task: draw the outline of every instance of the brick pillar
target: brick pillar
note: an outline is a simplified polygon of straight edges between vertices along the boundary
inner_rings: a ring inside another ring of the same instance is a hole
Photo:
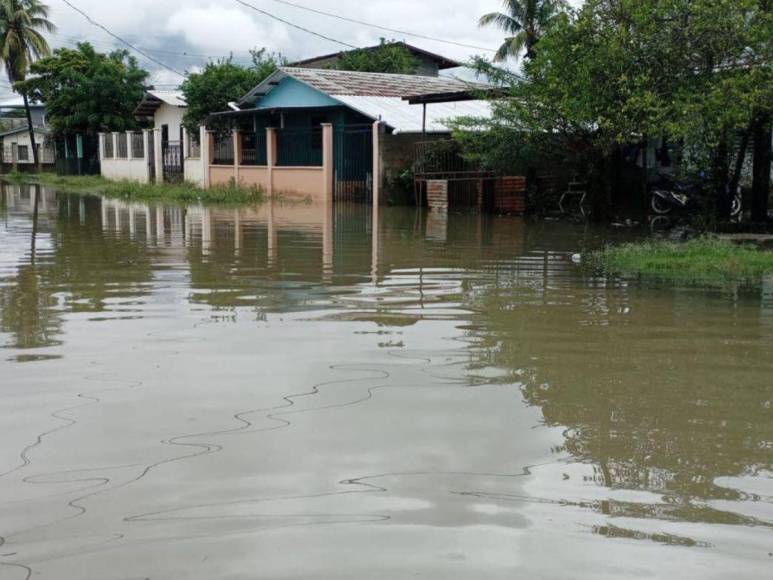
[[[267,171],[268,175],[267,194],[272,196],[273,192],[273,168],[276,163],[277,144],[276,139],[276,130],[273,128],[267,128],[267,137],[266,141],[267,151]]]
[[[427,180],[427,197],[428,205],[431,211],[447,213],[448,209],[448,180]]]
[[[502,177],[495,182],[494,202],[495,211],[499,213],[514,214],[519,215],[524,213],[525,207],[526,177],[518,176]]]
[[[322,135],[323,144],[323,177],[324,181],[323,188],[323,196],[327,204],[333,202],[334,174],[334,142],[333,125],[325,122],[322,126],[323,136]]]
[[[143,160],[145,161],[144,166],[144,173],[146,183],[150,183],[150,162],[148,161],[149,157],[150,145],[152,137],[152,132],[147,129],[143,129],[143,145],[144,151]]]

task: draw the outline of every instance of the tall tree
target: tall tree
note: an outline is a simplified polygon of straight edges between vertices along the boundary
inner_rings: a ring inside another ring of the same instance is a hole
[[[188,108],[184,118],[184,123],[189,130],[195,129],[204,123],[211,113],[227,110],[229,102],[237,101],[287,61],[281,54],[268,52],[264,49],[251,51],[253,63],[248,68],[234,63],[232,58],[209,62],[201,72],[190,74],[181,86]]]
[[[38,0],[0,0],[0,56],[11,84],[24,80],[31,65],[40,58],[50,54],[50,49],[42,31],[53,32],[55,28],[54,24],[48,20],[49,7]],[[38,165],[38,154],[28,96],[26,90],[21,90],[26,113],[34,162]]]
[[[564,0],[503,0],[503,6],[506,12],[494,12],[483,15],[480,19],[479,26],[496,25],[508,35],[494,57],[495,62],[503,62],[509,57],[518,58],[525,48],[527,58],[532,59],[535,55],[535,46],[545,30],[558,16],[566,11],[568,6]]]
[[[17,85],[22,91],[41,100],[46,103],[48,120],[55,134],[71,132],[94,134],[100,132],[127,131],[138,127],[133,113],[144,94],[148,72],[138,66],[137,61],[124,50],[116,50],[109,54],[98,53],[89,43],[81,43],[75,48],[61,48],[56,50],[53,55],[43,58],[32,65],[31,72],[35,75]]]

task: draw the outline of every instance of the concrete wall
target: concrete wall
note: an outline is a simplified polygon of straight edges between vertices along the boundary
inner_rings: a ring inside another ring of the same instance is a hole
[[[180,129],[186,109],[181,107],[177,107],[164,103],[159,107],[154,116],[154,124],[156,129],[161,129],[163,125],[168,125],[169,129],[169,141],[179,141],[180,137]]]
[[[3,137],[0,145],[3,150],[3,161],[6,163],[12,163],[11,152],[13,146],[16,145],[17,151],[19,146],[27,147],[28,156],[26,160],[19,159],[17,154],[17,161],[18,165],[34,165],[34,158],[31,146],[31,141],[28,131]],[[35,137],[36,143],[40,148],[42,160],[48,160],[49,164],[53,164],[54,160],[53,151],[49,148],[44,155],[45,142],[48,135],[35,130]]]
[[[100,133],[99,148],[101,175],[107,179],[114,180],[128,180],[143,183],[150,183],[150,163],[147,158],[150,142],[154,137],[154,133],[150,131],[143,131],[144,147],[141,158],[138,151],[134,151],[132,147],[132,137],[128,136],[127,158],[118,158],[117,138],[127,138],[127,134]],[[113,140],[113,157],[105,158],[105,140]]]
[[[190,136],[187,130],[184,130],[183,154],[184,156],[184,179],[186,183],[190,183],[202,188],[207,187],[206,178],[208,162],[205,158],[209,154],[203,145],[199,148],[200,152],[199,156],[192,157],[188,155],[188,143]],[[206,143],[206,131],[201,130],[199,134],[200,143]]]
[[[273,192],[291,196],[310,196],[316,201],[324,201],[325,187],[325,173],[323,167],[273,167]]]

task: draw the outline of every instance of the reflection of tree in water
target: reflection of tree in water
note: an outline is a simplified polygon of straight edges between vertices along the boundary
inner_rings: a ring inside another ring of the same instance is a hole
[[[578,461],[593,464],[595,483],[608,487],[651,491],[663,496],[664,504],[602,502],[601,511],[616,515],[740,523],[745,518],[700,505],[702,500],[745,499],[739,491],[716,485],[716,477],[746,475],[771,466],[771,444],[773,437],[770,404],[773,397],[772,325],[751,304],[737,310],[725,300],[712,300],[700,294],[647,290],[626,292],[620,289],[570,287],[555,279],[552,290],[523,292],[516,289],[501,289],[484,299],[485,332],[483,354],[494,364],[514,369],[528,403],[540,407],[547,425],[567,427],[564,448]]]
[[[39,195],[35,195],[35,208],[31,215],[30,251],[23,265],[18,268],[16,274],[0,283],[0,330],[15,337],[9,346],[21,349],[41,348],[57,345],[62,331],[62,316],[68,312],[101,312],[108,309],[107,299],[124,299],[145,294],[142,284],[151,280],[150,264],[144,248],[128,240],[103,234],[101,225],[98,198],[87,198],[82,200],[85,204],[85,217],[78,210],[81,197],[58,195],[58,214],[53,230],[46,232],[50,237],[50,248],[43,252],[37,248],[39,236],[37,202]],[[86,224],[80,223],[83,216]]]

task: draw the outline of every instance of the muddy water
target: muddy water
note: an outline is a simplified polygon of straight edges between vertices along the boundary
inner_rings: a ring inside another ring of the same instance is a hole
[[[234,209],[128,204],[6,186],[0,202],[0,579],[76,580],[314,578],[493,578],[768,578],[773,561],[773,282],[758,288],[683,288],[585,275],[572,264],[571,254],[634,235],[555,224],[526,224],[518,219],[424,215],[409,209],[384,209],[376,220],[363,208],[274,205]]]

